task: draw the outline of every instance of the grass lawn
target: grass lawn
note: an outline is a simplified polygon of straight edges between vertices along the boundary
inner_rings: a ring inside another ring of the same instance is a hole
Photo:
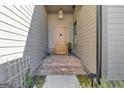
[[[33,80],[37,88],[42,88],[43,84],[44,84],[45,78],[47,76],[39,76],[37,75],[33,77]]]
[[[82,88],[88,88],[92,87],[91,84],[91,80],[85,75],[77,75],[77,77],[79,81]]]

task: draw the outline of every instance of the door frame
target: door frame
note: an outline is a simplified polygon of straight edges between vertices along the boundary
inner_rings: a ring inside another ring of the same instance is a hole
[[[67,49],[67,53],[64,55],[68,55],[68,33],[68,27],[64,25],[55,25],[54,28],[53,34],[54,32],[53,37],[54,39],[53,43],[54,49],[54,54],[56,54],[55,51],[55,29],[58,28],[66,28],[66,32],[67,38],[66,43],[67,41],[66,47],[67,45],[66,49],[67,47],[66,51]]]

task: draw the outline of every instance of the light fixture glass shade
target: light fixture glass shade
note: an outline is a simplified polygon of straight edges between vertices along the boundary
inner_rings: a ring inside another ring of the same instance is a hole
[[[64,11],[60,10],[59,9],[58,16],[59,19],[63,19],[63,12]]]

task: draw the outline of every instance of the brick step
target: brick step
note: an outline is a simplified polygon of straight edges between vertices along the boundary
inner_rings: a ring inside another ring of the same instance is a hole
[[[69,75],[82,74],[86,74],[84,70],[83,71],[83,66],[82,66],[80,61],[77,57],[73,56],[61,55],[50,55],[52,56],[47,56],[46,58],[42,60],[41,64],[37,70],[37,72],[35,73],[42,75]]]
[[[69,67],[65,68],[67,67],[54,67],[56,68],[50,67],[47,67],[39,69],[39,71],[42,70],[59,70],[63,69],[70,70],[83,70],[83,68],[80,68],[76,67],[78,68]]]
[[[40,66],[39,70],[46,69],[57,69],[61,68],[72,69],[83,69],[83,67],[81,66]]]
[[[84,72],[80,70],[74,70],[76,71],[72,70],[68,70],[62,69],[64,70],[60,69],[62,70],[39,70],[41,71],[37,74],[40,75],[38,74],[43,75],[71,75],[80,74],[84,74]]]

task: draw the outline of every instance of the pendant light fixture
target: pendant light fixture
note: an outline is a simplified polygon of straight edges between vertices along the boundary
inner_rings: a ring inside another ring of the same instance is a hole
[[[63,19],[63,10],[62,12],[61,6],[59,6],[58,17],[58,19]]]

